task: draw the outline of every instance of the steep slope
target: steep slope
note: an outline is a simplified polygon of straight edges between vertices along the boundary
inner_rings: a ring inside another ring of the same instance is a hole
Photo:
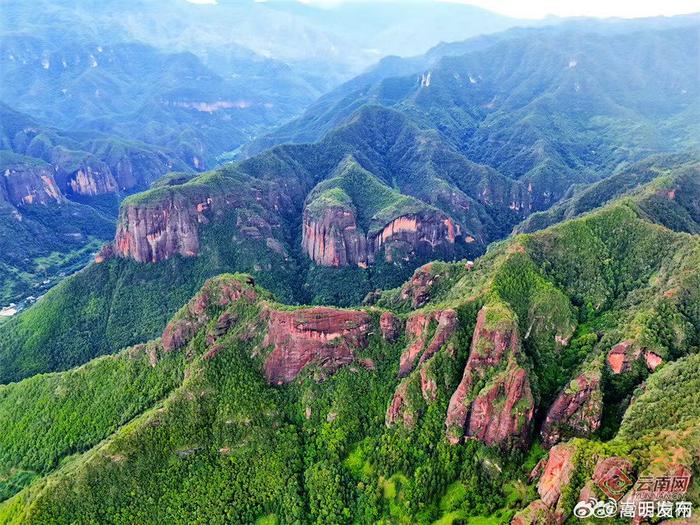
[[[85,265],[91,258],[91,253],[112,236],[114,225],[113,219],[88,206],[66,199],[60,189],[52,166],[39,160],[0,150],[0,304],[4,305],[33,295],[38,296],[49,286],[54,284],[61,274],[71,273]]]
[[[191,170],[174,153],[141,143],[123,140],[99,134],[82,135],[69,133],[41,125],[34,119],[0,103],[0,168],[4,174],[0,192],[4,216],[2,223],[4,232],[0,260],[3,276],[0,304],[30,301],[40,295],[62,277],[84,266],[101,244],[112,237],[119,201],[124,195],[148,188],[151,183],[172,169]]]
[[[357,304],[370,290],[398,286],[419,265],[435,257],[456,258],[479,255],[489,241],[504,235],[529,212],[526,188],[488,168],[472,163],[431,134],[423,133],[398,112],[368,106],[318,144],[279,147],[257,157],[191,178],[170,177],[150,190],[123,200],[114,243],[99,256],[101,264],[75,276],[64,288],[46,296],[46,307],[54,301],[69,303],[76,314],[91,306],[89,316],[100,319],[89,336],[63,332],[64,322],[48,322],[42,336],[23,342],[23,319],[13,319],[5,341],[32,347],[37,352],[52,338],[54,349],[43,351],[42,363],[54,355],[65,355],[59,361],[76,364],[72,356],[101,353],[151,338],[183,299],[193,293],[206,278],[230,270],[249,272],[279,297],[290,302]],[[362,257],[323,261],[314,245],[337,242],[324,238],[323,227],[331,237],[344,228],[345,212],[334,214],[334,202],[318,196],[328,190],[335,194],[341,189],[355,201],[357,227],[362,228],[366,249]],[[148,280],[137,304],[128,305],[120,283],[135,283]],[[91,290],[76,297],[66,297],[67,290]],[[314,241],[314,228],[321,233]],[[135,315],[124,315],[127,308]]]
[[[106,248],[96,265],[73,277],[32,310],[9,321],[0,340],[4,382],[41,371],[67,369],[95,356],[155,337],[176,307],[209,277],[231,270],[247,271],[282,300],[293,302],[356,304],[376,288],[395,286],[410,276],[413,269],[433,256],[472,257],[480,252],[496,219],[517,218],[519,211],[511,209],[513,194],[527,195],[523,187],[486,168],[473,165],[438,141],[433,142],[393,111],[366,107],[359,115],[319,144],[278,147],[269,153],[192,179],[169,178],[152,190],[125,200],[114,246]],[[686,231],[698,197],[692,164],[678,169],[678,178],[660,179],[633,198],[636,211],[657,222]],[[370,264],[367,241],[405,212],[423,209],[442,219],[424,222],[435,225],[441,240],[420,235],[413,220],[401,222],[393,242],[381,247]],[[406,300],[420,306],[426,302],[432,277],[428,275],[407,292]],[[326,245],[345,255],[343,261],[329,257],[330,266],[314,263],[308,258],[325,252]],[[41,331],[30,336],[35,315],[46,318]],[[387,246],[393,245],[402,255],[387,262]],[[683,181],[683,191],[673,192],[674,180]],[[58,311],[72,312],[67,320]],[[310,231],[303,228],[305,215]],[[601,301],[594,297],[591,309]],[[462,177],[453,177],[456,168]]]
[[[301,117],[260,141],[262,146],[291,141],[315,141],[363,103],[378,103],[402,111],[425,127],[437,130],[441,136],[475,162],[485,164],[532,187],[533,208],[546,209],[563,196],[572,184],[594,181],[626,162],[638,160],[652,152],[681,151],[698,147],[694,122],[698,121],[697,42],[697,25],[670,30],[642,29],[631,23],[626,31],[605,31],[593,26],[566,25],[512,33],[511,37],[484,38],[456,54],[448,52],[437,60],[428,57],[403,64],[404,68],[415,67],[409,75],[393,62],[386,62],[386,73],[376,72],[357,83],[339,87],[337,93],[327,95]]]
[[[24,156],[41,160],[51,165],[60,191],[70,198],[88,200],[104,196],[107,202],[112,194],[131,193],[147,189],[151,183],[172,170],[193,170],[189,165],[203,162],[186,156],[181,160],[176,152],[132,140],[126,140],[96,131],[91,133],[72,133],[42,124],[36,119],[0,103],[0,144],[2,148]]]
[[[265,210],[256,212],[270,225],[293,224],[302,220],[299,214],[308,195],[318,183],[334,175],[348,155],[352,155],[358,165],[372,175],[371,181],[385,192],[394,187],[394,201],[401,193],[415,198],[414,205],[420,201],[439,210],[452,219],[455,231],[452,235],[473,246],[460,248],[463,253],[469,248],[474,254],[482,250],[487,242],[503,234],[503,229],[529,212],[528,192],[522,185],[506,178],[495,171],[472,163],[430,133],[423,133],[398,112],[369,105],[361,110],[317,144],[284,146],[166,190],[160,188],[124,202],[116,244],[121,255],[154,262],[168,258],[178,251],[182,255],[195,255],[176,248],[178,235],[175,231],[172,247],[156,254],[147,246],[145,236],[149,229],[168,229],[167,225],[145,225],[147,229],[142,232],[130,230],[130,216],[140,213],[139,207],[147,209],[160,206],[171,197],[181,201],[189,218],[189,230],[196,230],[195,216],[208,209],[221,214],[231,211],[240,214],[247,205],[245,200],[226,196],[226,186],[233,177],[238,181],[250,180],[239,192],[249,191],[247,186],[265,187],[265,196],[256,196],[254,206]],[[291,254],[291,241],[299,232],[279,231],[277,240],[286,245]],[[156,237],[156,244],[159,238],[167,244],[172,236]],[[380,210],[375,210],[374,220],[382,220]],[[372,211],[372,205],[363,201],[359,209],[369,204],[368,214]],[[326,181],[319,189],[335,183]],[[248,214],[246,220],[255,222],[255,218]],[[124,250],[119,245],[127,237]]]
[[[348,157],[336,168],[336,174],[318,184],[307,196],[302,217],[302,248],[309,258],[318,265],[336,267],[354,265],[364,268],[374,263],[378,252],[384,250],[385,260],[389,262],[399,258],[414,258],[413,251],[424,251],[426,255],[438,255],[441,250],[443,257],[449,257],[459,232],[451,218],[432,207],[417,199],[405,196],[387,186]]]
[[[697,233],[696,229],[698,214],[698,204],[694,200],[698,194],[697,185],[700,178],[698,174],[699,165],[697,157],[687,154],[665,156],[654,156],[624,168],[620,172],[591,185],[572,188],[571,195],[545,212],[534,213],[514,229],[515,233],[524,233],[538,230],[567,219],[573,218],[605,204],[628,192],[634,193],[639,187],[665,174],[670,176],[665,179],[660,179],[659,183],[668,186],[667,191],[675,191],[679,197],[665,201],[676,205],[676,209],[653,213],[657,221],[671,220],[675,217],[677,221],[672,229]],[[654,193],[652,189],[647,189],[646,206],[651,206],[650,199]]]
[[[416,523],[483,517],[528,524],[536,514],[560,523],[570,516],[575,502],[597,492],[594,482],[614,464],[635,474],[677,472],[697,475],[698,449],[695,373],[700,332],[698,266],[700,254],[698,235],[675,232],[649,221],[634,199],[625,198],[580,218],[500,243],[472,265],[438,262],[421,269],[400,288],[380,295],[375,305],[349,310],[321,307],[288,308],[275,302],[248,275],[223,276],[210,280],[169,322],[161,338],[68,372],[38,376],[0,388],[0,413],[7,414],[1,460],[4,478],[0,523],[95,520],[100,522],[211,521],[224,516],[234,522],[270,521],[332,523],[388,519]],[[59,440],[56,433],[20,432],[19,428],[42,428],[46,409],[58,423],[72,420],[70,439]],[[631,366],[619,372],[611,360],[622,342]],[[105,397],[117,383],[150,387],[121,389],[113,399]],[[104,406],[85,402],[92,391],[109,399]],[[625,413],[621,428],[608,417],[609,412]],[[539,440],[551,450],[531,475],[531,469],[543,455]],[[46,407],[42,392],[60,393]],[[657,417],[662,405],[674,414],[671,419]],[[684,497],[698,504],[695,485]],[[9,410],[21,398],[24,410]],[[661,364],[648,359],[649,352],[661,358]],[[420,289],[422,307],[413,306]]]

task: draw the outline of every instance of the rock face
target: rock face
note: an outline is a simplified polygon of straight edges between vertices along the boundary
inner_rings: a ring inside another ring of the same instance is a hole
[[[580,374],[560,393],[550,408],[542,427],[541,432],[542,442],[548,449],[563,438],[576,436],[585,437],[589,436],[600,428],[603,406],[602,393],[600,388],[601,376],[600,370]]]
[[[114,256],[113,244],[108,243],[108,244],[103,245],[97,253],[94,258],[94,262],[97,264],[101,264],[110,259]]]
[[[393,248],[400,248],[404,251],[414,252],[426,255],[434,253],[451,253],[455,240],[455,226],[452,219],[437,211],[428,211],[396,217],[380,228],[371,228],[375,233],[366,233],[359,225],[354,208],[350,204],[332,203],[320,209],[306,207],[303,214],[302,239],[302,249],[317,265],[338,267],[353,266],[365,267],[374,263],[379,252],[384,249],[385,258],[389,261],[393,258]]]
[[[432,288],[440,280],[440,275],[433,272],[433,263],[428,263],[417,269],[414,273],[410,280],[403,285],[400,296],[404,301],[410,299],[412,308],[419,308],[426,304],[430,298],[430,293]]]
[[[381,314],[380,319],[380,328],[384,340],[388,342],[394,342],[398,338],[400,329],[400,319],[390,312],[386,311]]]
[[[101,162],[93,160],[87,160],[81,163],[80,167],[71,174],[68,181],[69,190],[72,194],[84,196],[94,196],[117,192],[118,188],[115,180],[107,165]]]
[[[86,150],[76,151],[62,147],[55,147],[41,157],[53,166],[57,174],[56,179],[62,191],[76,195],[91,196],[147,189],[153,181],[173,170],[174,166],[173,160],[159,150],[141,147],[136,144],[126,144],[116,141],[105,140],[85,144]]]
[[[6,167],[0,179],[0,200],[4,200],[16,207],[62,203],[64,199],[56,183],[52,169],[45,165],[39,165],[17,164]]]
[[[409,406],[407,393],[410,388],[415,388],[427,403],[433,402],[437,396],[437,383],[431,360],[440,350],[444,349],[452,356],[454,352],[451,345],[450,340],[458,328],[458,320],[456,311],[451,309],[426,313],[422,312],[414,314],[406,323],[405,334],[409,344],[402,354],[400,360],[399,377],[404,378],[395,391],[387,411],[386,424],[391,425],[401,419],[404,424],[409,427],[413,425],[418,414],[415,407]],[[434,331],[428,330],[432,323],[435,327]]]
[[[268,322],[267,333],[262,346],[273,346],[273,350],[266,359],[264,367],[266,380],[272,384],[282,384],[290,382],[308,365],[314,364],[331,373],[355,360],[354,350],[365,347],[367,343],[367,335],[371,325],[369,316],[365,312],[319,307],[288,311],[268,310]]]
[[[634,470],[630,461],[626,459],[614,456],[599,460],[596,465],[591,479],[585,484],[580,493],[579,497],[579,501],[588,501],[593,497],[600,499],[613,499],[618,502],[631,487],[634,479]],[[604,488],[604,493],[599,494],[602,488]]]
[[[417,364],[422,364],[433,356],[447,341],[455,332],[457,328],[457,313],[451,309],[427,313],[419,313],[409,318],[406,324],[406,338],[412,342],[402,354],[400,360],[399,377],[404,377],[410,373]],[[428,342],[428,328],[431,322],[437,323],[432,338]]]
[[[401,420],[405,427],[411,428],[415,424],[416,414],[408,408],[407,403],[408,394],[407,394],[409,383],[407,382],[402,382],[397,388],[393,396],[388,408],[385,420],[387,426],[391,426]]]
[[[232,243],[243,238],[265,242],[269,250],[284,254],[285,248],[274,236],[279,233],[281,220],[290,220],[295,209],[291,198],[275,184],[257,180],[244,187],[229,180],[217,187],[159,188],[141,198],[127,199],[122,205],[114,242],[116,255],[142,262],[157,262],[168,259],[176,254],[186,257],[197,256],[200,250],[200,227],[212,222],[235,218],[235,227],[231,231]]]
[[[619,343],[610,350],[607,356],[607,363],[614,374],[618,374],[630,371],[634,362],[641,356],[641,350],[634,348],[632,340],[627,340]]]
[[[570,481],[575,469],[574,458],[576,451],[574,446],[567,444],[558,444],[550,450],[549,457],[543,473],[538,483],[537,488],[538,493],[543,502],[551,508],[555,507],[559,501],[563,491]]]
[[[134,147],[113,146],[106,151],[104,157],[117,184],[119,191],[132,191],[139,188],[148,188],[153,181],[173,170],[174,165],[172,159],[161,152],[141,149]]]
[[[167,199],[148,206],[127,205],[122,208],[115,238],[115,251],[117,255],[134,259],[138,262],[156,262],[167,259],[177,253],[183,256],[196,256],[199,250],[198,224],[208,222],[205,213],[211,201],[204,196],[202,205],[194,206],[176,200],[171,196]]]
[[[320,212],[312,213],[307,206],[303,212],[302,247],[305,253],[318,265],[337,267],[355,265],[366,267],[368,263],[367,241],[365,235],[358,227],[354,210],[351,206],[338,204],[325,207]]]
[[[461,382],[451,397],[446,420],[447,436],[450,443],[458,444],[463,436],[476,438],[487,444],[508,447],[526,447],[529,443],[530,429],[534,413],[534,401],[527,373],[518,363],[520,344],[516,325],[511,317],[495,323],[488,318],[502,314],[496,309],[486,306],[479,312],[469,355]],[[488,384],[479,391],[473,391],[484,379]]]
[[[648,369],[653,372],[655,369],[663,363],[663,359],[657,354],[651,351],[644,351],[644,358]]]

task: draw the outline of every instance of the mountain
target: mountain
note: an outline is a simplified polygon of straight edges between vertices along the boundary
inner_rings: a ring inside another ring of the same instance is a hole
[[[536,153],[543,143],[536,136],[546,131],[554,156],[543,155],[533,168],[523,174],[525,164],[502,164],[502,171],[469,160],[475,156],[455,138],[455,132],[425,125],[441,107],[452,107],[435,92],[457,97],[453,65],[480,59],[485,67],[500,60],[504,46],[521,59],[524,53],[540,56],[509,71],[521,72],[508,81],[513,93],[502,102],[516,112],[536,91],[533,86],[546,80],[552,85],[579,81],[567,60],[570,42],[586,42],[589,47],[613,46],[623,56],[653,49],[668,51],[668,76],[650,75],[645,67],[638,70],[652,87],[634,94],[649,103],[636,103],[632,94],[623,102],[636,108],[635,126],[648,126],[652,109],[663,116],[668,125],[662,137],[679,136],[689,129],[679,115],[690,116],[696,106],[686,103],[679,87],[688,81],[687,94],[697,92],[697,83],[670,62],[688,59],[696,43],[689,29],[591,35],[538,31],[532,39],[499,38],[492,47],[483,40],[452,47],[476,49],[461,56],[443,56],[431,70],[431,80],[400,76],[397,86],[407,87],[414,96],[389,108],[378,105],[360,105],[315,143],[281,146],[193,178],[171,176],[147,192],[131,196],[122,203],[115,240],[99,257],[100,262],[46,297],[44,308],[80,312],[69,326],[48,314],[42,335],[26,338],[32,322],[13,318],[2,343],[6,381],[41,371],[68,368],[93,357],[154,337],[185,298],[191,296],[208,278],[227,271],[246,271],[281,300],[293,303],[357,305],[367,294],[399,285],[420,265],[433,259],[455,260],[480,256],[489,243],[502,238],[533,212],[544,211],[579,184],[606,178],[646,151],[634,145],[641,134],[592,135],[578,114],[586,107],[609,108],[603,92],[593,89],[582,92],[579,108],[567,114],[567,130],[550,134],[546,124],[530,127],[534,135],[520,134],[509,141],[503,159],[515,157],[514,149]],[[472,94],[456,99],[451,115],[466,123]],[[601,157],[583,158],[578,144],[595,135]],[[691,140],[653,145],[655,151],[686,148]],[[666,99],[646,100],[656,88],[669,91]],[[481,157],[489,157],[497,148],[481,145]],[[566,101],[563,93],[536,99]],[[460,91],[482,89],[469,81]],[[591,60],[591,67],[603,75],[603,68]],[[524,82],[519,91],[514,89],[516,77]],[[633,137],[622,149],[618,140]],[[611,54],[602,52],[601,64]],[[612,68],[622,67],[615,57]],[[24,348],[18,355],[9,348]],[[563,169],[562,158],[572,165]],[[395,85],[384,79],[379,85]]]
[[[153,182],[170,172],[201,171],[260,132],[300,113],[320,92],[295,73],[289,65],[265,58],[243,48],[228,51],[223,57],[210,56],[227,70],[226,78],[212,71],[195,54],[166,52],[140,42],[125,40],[112,30],[97,27],[89,19],[81,21],[77,12],[63,6],[62,16],[26,19],[36,8],[14,3],[4,6],[0,22],[0,68],[4,80],[0,89],[0,147],[9,198],[3,199],[3,251],[0,260],[1,273],[0,304],[23,308],[63,277],[83,267],[104,242],[112,238],[120,199],[130,194],[148,189]],[[26,200],[27,195],[43,193],[47,186],[56,198]]]
[[[432,2],[357,2],[323,6],[283,1],[223,0],[208,4],[181,1],[147,0],[136,5],[124,0],[112,0],[97,3],[92,0],[73,2],[62,0],[56,2],[41,1],[36,10],[44,16],[32,16],[32,12],[21,6],[10,6],[6,16],[15,23],[33,27],[35,32],[48,25],[78,22],[93,34],[108,34],[123,40],[138,41],[163,49],[192,52],[202,57],[231,50],[249,49],[265,57],[290,64],[309,79],[334,83],[351,77],[384,56],[391,54],[410,55],[421,54],[440,42],[463,40],[479,34],[498,32],[513,26],[534,23],[500,15],[472,6],[456,4],[436,5]]]
[[[3,304],[34,299],[61,278],[83,267],[104,242],[112,238],[120,200],[123,196],[148,188],[150,184],[172,170],[192,171],[171,151],[131,140],[126,140],[103,134],[72,133],[41,125],[34,119],[0,103],[0,168],[4,176],[0,182],[0,203],[3,215],[2,225],[3,233],[0,261],[3,277],[0,298]]]
[[[0,65],[5,81],[0,89],[0,100],[17,110],[32,115],[41,122],[73,132],[114,135],[126,140],[135,140],[170,150],[182,161],[193,168],[215,165],[217,156],[233,150],[262,131],[296,115],[320,93],[295,75],[287,65],[264,60],[253,53],[228,55],[229,68],[236,71],[236,77],[225,78],[208,68],[199,57],[187,52],[167,53],[139,42],[110,41],[107,34],[101,38],[85,35],[55,23],[46,33],[31,33],[9,27],[0,35],[0,47],[3,51]],[[65,31],[57,38],[57,31]]]
[[[680,200],[673,174],[654,179],[636,194],[619,198],[592,212],[534,233],[518,235],[495,245],[473,264],[435,262],[422,267],[402,287],[373,296],[371,305],[349,309],[280,305],[248,275],[223,275],[209,280],[171,319],[160,337],[64,372],[40,375],[0,387],[2,496],[0,522],[31,523],[95,520],[102,522],[202,521],[339,523],[390,520],[417,523],[485,518],[496,522],[539,523],[537,516],[562,524],[578,500],[600,495],[596,483],[613,466],[633,479],[647,475],[698,476],[697,354],[700,343],[699,282],[700,244],[697,234],[677,232],[658,224],[646,203],[651,194],[672,204]],[[352,181],[369,176],[348,164],[317,195],[341,189],[354,202]],[[699,495],[694,483],[684,498],[697,503]]]
[[[435,136],[421,131],[397,111],[368,106],[318,144],[282,146],[248,160],[190,178],[169,177],[148,191],[127,197],[122,204],[114,242],[102,251],[98,263],[68,280],[46,296],[39,307],[77,312],[69,327],[48,313],[43,335],[23,340],[32,323],[20,315],[8,323],[6,344],[23,346],[24,352],[6,354],[9,360],[41,357],[31,365],[32,370],[61,369],[78,364],[87,354],[99,355],[154,336],[185,298],[194,293],[207,278],[232,269],[248,271],[278,296],[292,302],[358,304],[369,291],[397,286],[419,265],[436,257],[455,258],[480,254],[489,241],[503,236],[527,214],[527,191],[522,186],[485,167],[473,164]],[[3,379],[13,377],[23,367],[4,362]],[[40,350],[52,339],[50,351]]]
[[[465,46],[442,47],[421,60],[399,64],[389,60],[377,66],[377,70],[322,97],[300,117],[247,147],[251,153],[279,142],[305,142],[317,140],[363,104],[378,104],[397,109],[425,128],[438,130],[440,136],[473,161],[489,166],[532,187],[533,202],[539,210],[550,206],[565,195],[572,183],[591,183],[627,162],[635,161],[656,152],[697,149],[698,93],[698,71],[695,59],[698,53],[697,24],[671,29],[639,29],[635,24],[626,31],[598,31],[593,27],[564,24],[550,28],[515,30],[502,35],[482,37]]]
[[[629,192],[637,192],[640,187],[655,179],[665,180],[662,176],[669,176],[677,186],[680,203],[674,199],[662,199],[663,205],[673,204],[676,210],[668,209],[666,214],[660,211],[652,213],[657,221],[673,221],[672,229],[698,234],[700,221],[700,207],[697,201],[692,201],[698,194],[697,186],[700,182],[697,169],[697,156],[681,154],[679,155],[657,155],[623,168],[617,173],[596,183],[586,186],[575,186],[571,188],[569,196],[545,212],[534,213],[514,229],[516,233],[532,232],[592,210]],[[657,193],[651,192],[645,200],[645,207],[653,206]]]

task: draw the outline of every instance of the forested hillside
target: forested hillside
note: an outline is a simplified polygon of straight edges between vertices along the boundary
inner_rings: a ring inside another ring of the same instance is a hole
[[[653,152],[697,149],[698,94],[697,25],[659,31],[629,24],[627,32],[594,25],[565,24],[543,29],[516,30],[465,42],[464,46],[442,46],[418,60],[384,61],[372,72],[351,81],[321,98],[300,117],[247,147],[252,152],[283,142],[305,142],[317,140],[364,104],[373,103],[395,108],[425,127],[433,129],[472,161],[485,164],[532,187],[532,199],[535,209],[547,208],[560,199],[572,184],[593,182],[626,162],[639,160]]]
[[[431,262],[400,287],[367,299],[371,304],[353,310],[324,307],[289,307],[278,303],[247,275],[215,277],[171,319],[160,338],[66,372],[38,376],[0,388],[0,408],[5,424],[2,440],[4,479],[0,521],[10,523],[95,520],[106,523],[191,522],[327,523],[372,522],[383,519],[409,523],[453,522],[479,516],[497,523],[537,513],[569,515],[595,466],[608,459],[627,461],[635,472],[681,468],[698,475],[697,419],[692,378],[700,342],[700,245],[697,235],[673,231],[651,220],[644,204],[651,192],[670,201],[677,199],[655,180],[635,196],[621,198],[594,212],[532,234],[519,235],[496,245],[473,264]],[[550,467],[534,482],[530,472],[549,449],[549,461],[563,461],[568,475],[551,491]],[[47,434],[25,431],[47,417],[57,423],[72,422],[63,433],[60,425]],[[686,497],[698,503],[696,487]],[[673,396],[661,396],[660,389],[672,389]],[[104,395],[105,402],[87,403]]]

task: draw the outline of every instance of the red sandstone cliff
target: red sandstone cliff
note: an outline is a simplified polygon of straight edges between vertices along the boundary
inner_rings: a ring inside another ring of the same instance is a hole
[[[371,323],[369,315],[361,311],[341,310],[330,308],[318,307],[287,311],[267,310],[268,319],[267,334],[263,342],[263,346],[272,346],[273,350],[266,358],[264,369],[267,381],[272,384],[282,384],[290,382],[308,365],[314,364],[331,373],[355,360],[354,351],[366,346]]]
[[[400,297],[404,300],[410,300],[412,309],[419,308],[426,304],[430,298],[430,293],[433,287],[440,279],[440,275],[433,272],[433,263],[428,263],[417,269],[409,281],[402,285]]]
[[[161,343],[165,351],[171,351],[185,347],[200,328],[204,326],[211,320],[210,307],[214,306],[225,307],[242,299],[252,302],[256,300],[257,294],[252,286],[235,279],[227,277],[213,279],[207,282],[200,292],[168,323],[162,335]],[[233,323],[222,321],[223,316],[218,320],[216,329],[220,330],[217,337],[223,335],[222,329],[227,330]]]
[[[64,199],[55,181],[53,171],[48,165],[31,165],[19,163],[20,164],[7,166],[0,177],[0,200],[4,200],[15,206],[43,205],[53,203],[61,203]]]
[[[127,205],[122,210],[115,238],[115,251],[119,256],[131,258],[139,262],[156,262],[167,259],[177,253],[184,256],[195,256],[199,250],[198,224],[207,220],[203,213],[207,204],[206,197],[200,207],[178,201],[171,196],[156,203],[142,206],[136,205]]]
[[[383,249],[386,260],[392,260],[394,248],[425,254],[435,253],[439,251],[451,252],[457,235],[457,229],[450,218],[438,211],[427,211],[397,217],[379,228],[372,228],[376,233],[365,233],[359,225],[354,209],[348,205],[334,203],[320,210],[316,209],[311,213],[308,206],[304,209],[302,232],[302,249],[317,265],[338,267],[355,265],[363,267],[374,263],[379,252]]]
[[[541,436],[545,447],[549,448],[565,437],[579,436],[584,437],[589,436],[599,428],[601,423],[603,404],[601,388],[600,389],[601,375],[600,370],[579,374],[558,396],[548,412],[541,430]]]
[[[317,264],[324,266],[333,266],[337,267],[355,265],[366,267],[368,263],[367,239],[357,224],[354,210],[350,206],[335,205],[324,208],[321,213],[310,213],[306,207],[303,216],[302,245],[304,252]]]
[[[117,183],[108,167],[105,163],[89,159],[82,162],[78,168],[69,177],[68,182],[68,186],[71,192],[76,195],[87,196],[94,196],[117,192],[118,188]]]
[[[458,320],[456,310],[448,309],[441,311],[427,312],[420,312],[415,314],[407,320],[405,330],[406,338],[409,344],[400,357],[399,377],[405,378],[397,388],[388,407],[386,417],[386,424],[391,425],[400,420],[407,426],[412,426],[416,420],[417,414],[416,407],[409,406],[408,390],[414,385],[428,404],[437,398],[437,383],[434,371],[431,366],[432,358],[443,348],[452,356],[450,340],[457,330]],[[429,328],[431,324],[436,325],[431,338]]]
[[[529,443],[530,429],[534,413],[534,401],[527,373],[517,362],[520,344],[515,322],[509,318],[494,322],[489,317],[502,314],[487,306],[479,312],[469,355],[462,380],[450,399],[446,421],[447,437],[451,444],[457,444],[463,436],[476,438],[490,445],[526,447]],[[484,379],[488,383],[478,391],[474,390]]]
[[[421,364],[429,359],[444,346],[447,341],[455,332],[457,328],[457,313],[451,309],[446,310],[427,313],[417,313],[407,320],[405,332],[407,339],[411,342],[400,358],[399,376],[403,377],[409,374],[417,364]],[[432,338],[428,342],[428,328],[431,322],[437,324]]]

